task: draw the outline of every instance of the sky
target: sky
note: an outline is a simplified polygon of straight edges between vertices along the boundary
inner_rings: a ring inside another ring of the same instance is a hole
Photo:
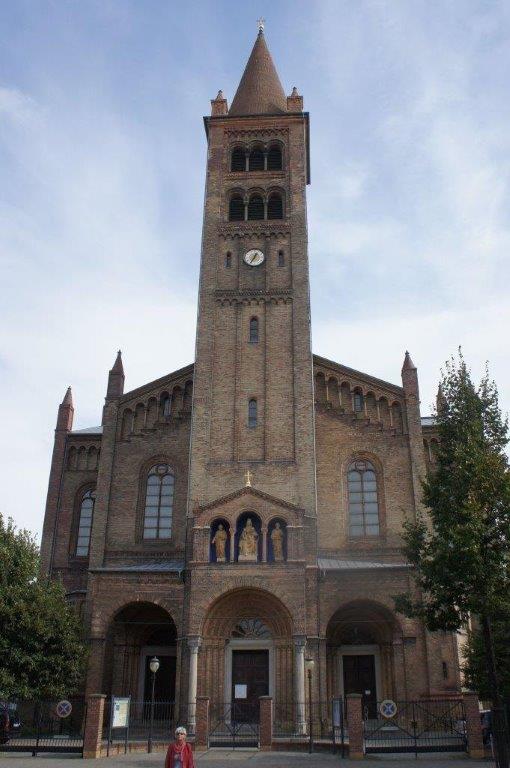
[[[127,391],[193,362],[206,149],[202,118],[220,87],[231,102],[257,33],[256,19],[266,17],[266,38],[287,94],[296,85],[311,116],[311,183],[308,193],[313,352],[397,384],[406,348],[419,370],[423,415],[430,413],[442,365],[460,345],[477,381],[488,359],[504,412],[510,408],[510,357],[508,353],[510,258],[510,101],[507,94],[510,65],[510,4],[504,0],[344,0],[212,1],[128,0],[0,0],[0,393],[2,513],[39,535],[42,525],[57,408],[69,384],[73,390],[76,429],[99,424],[109,368],[122,348]]]

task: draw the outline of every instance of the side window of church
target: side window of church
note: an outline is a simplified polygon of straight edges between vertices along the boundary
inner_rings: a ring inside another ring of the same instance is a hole
[[[250,319],[249,332],[249,339],[250,343],[258,343],[259,339],[259,327],[258,318],[254,317]]]
[[[95,499],[95,491],[89,489],[83,495],[80,505],[78,529],[75,553],[77,557],[88,557],[89,553],[92,524]]]
[[[248,406],[248,427],[253,428],[257,426],[257,401],[254,399],[250,399]]]
[[[166,539],[171,538],[174,488],[174,476],[167,464],[159,464],[152,467],[148,473],[144,514],[143,538],[147,540]]]
[[[379,516],[377,486],[377,479],[374,467],[369,461],[356,460],[350,464],[348,472],[349,529],[350,537],[373,536],[379,535]]]

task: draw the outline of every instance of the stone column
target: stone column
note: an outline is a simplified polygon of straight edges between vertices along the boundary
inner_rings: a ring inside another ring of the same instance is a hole
[[[347,705],[347,721],[349,744],[349,759],[363,759],[363,730],[362,707],[362,698],[361,694],[353,694],[346,695]]]
[[[273,699],[269,696],[263,696],[259,698],[260,710],[259,741],[260,751],[270,751],[272,748],[272,735],[273,725],[272,721],[273,717]]]
[[[268,548],[267,543],[268,534],[268,530],[267,526],[261,527],[262,545],[262,562],[267,562],[267,552]]]
[[[191,734],[195,732],[196,722],[197,685],[198,671],[198,653],[201,642],[201,637],[196,636],[188,638],[188,646],[190,650],[189,671],[188,703],[189,711],[188,721]]]
[[[482,726],[480,716],[480,709],[477,695],[473,692],[466,692],[463,697],[466,721],[466,733],[468,744],[468,752],[470,757],[476,759],[483,759],[485,752],[483,742]]]
[[[105,696],[104,694],[91,694],[87,700],[87,709],[85,722],[83,746],[83,758],[94,759],[101,757],[101,750]]]
[[[195,732],[195,751],[204,751],[208,749],[209,729],[209,697],[198,697],[196,700],[196,712],[194,715],[196,724],[193,729]]]
[[[295,663],[294,684],[294,698],[296,709],[296,729],[298,734],[306,734],[306,728],[305,693],[305,655],[306,637],[297,635],[294,639],[294,659]]]

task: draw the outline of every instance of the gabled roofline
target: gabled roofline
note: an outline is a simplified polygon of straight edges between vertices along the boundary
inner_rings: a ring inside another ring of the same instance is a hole
[[[198,514],[229,502],[244,495],[253,495],[278,506],[287,508],[299,513],[304,513],[304,509],[284,500],[259,490],[251,486],[244,486],[244,487],[204,505],[196,507],[193,511],[194,516]]]
[[[168,374],[132,390],[125,393],[119,398],[119,402],[122,403],[139,395],[142,395],[151,390],[152,388],[161,386],[169,380],[181,377],[188,374],[192,374],[194,370],[194,362],[182,368]]]
[[[326,367],[330,367],[339,372],[359,378],[366,383],[389,389],[400,395],[404,394],[403,387],[394,384],[349,367],[335,362],[315,354],[313,354],[313,363],[319,365]]]

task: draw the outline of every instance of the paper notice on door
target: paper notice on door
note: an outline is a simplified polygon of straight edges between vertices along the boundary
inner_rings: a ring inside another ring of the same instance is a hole
[[[247,697],[247,685],[245,684],[235,684],[235,688],[234,693],[235,699],[246,699]]]

